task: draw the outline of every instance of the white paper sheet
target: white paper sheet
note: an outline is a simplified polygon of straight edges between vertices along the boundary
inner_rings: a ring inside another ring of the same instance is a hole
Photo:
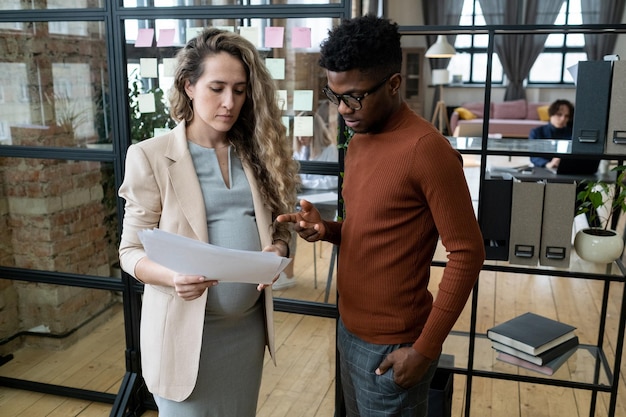
[[[331,192],[315,193],[310,193],[308,194],[304,193],[297,196],[298,200],[304,199],[308,201],[313,204],[322,203],[328,203],[328,202],[336,204],[338,196],[337,192]]]
[[[200,275],[221,281],[260,284],[271,284],[273,280],[289,263],[291,259],[278,256],[271,252],[236,250],[220,247],[157,229],[139,231],[139,236],[149,259],[181,274]]]

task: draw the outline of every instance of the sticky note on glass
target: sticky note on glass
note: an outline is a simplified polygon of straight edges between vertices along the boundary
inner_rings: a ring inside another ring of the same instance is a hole
[[[202,32],[204,28],[202,27],[189,27],[187,28],[186,29],[186,43],[197,36]]]
[[[312,111],[313,99],[313,90],[294,90],[293,103],[293,109],[296,111]]]
[[[140,113],[154,113],[156,109],[155,104],[155,98],[153,93],[142,94],[138,95],[138,106]]]
[[[313,136],[313,116],[295,116],[294,119],[294,130],[293,134],[297,137],[302,136]]]
[[[161,47],[172,46],[174,41],[175,35],[175,29],[160,29],[159,34],[157,42],[157,47]]]
[[[285,80],[285,60],[281,58],[266,58],[265,62],[266,66],[272,77],[276,80]]]
[[[175,75],[176,67],[176,59],[174,58],[163,58],[163,76],[172,77]]]
[[[153,136],[155,137],[163,135],[168,132],[172,130],[168,128],[154,128],[153,132]]]
[[[287,91],[285,90],[277,90],[277,103],[280,109],[283,111],[287,110]]]
[[[143,78],[154,78],[158,77],[158,62],[156,58],[140,58],[140,76]]]
[[[311,48],[311,29],[308,27],[294,27],[292,30],[292,47],[297,48]]]
[[[243,26],[239,28],[239,34],[243,37],[249,41],[257,48],[261,45],[259,45],[260,32],[259,27],[247,27]]]
[[[154,33],[154,29],[150,28],[140,28],[138,32],[137,38],[135,43],[135,47],[151,47],[152,45]]]
[[[265,48],[282,48],[284,44],[284,27],[265,27]]]

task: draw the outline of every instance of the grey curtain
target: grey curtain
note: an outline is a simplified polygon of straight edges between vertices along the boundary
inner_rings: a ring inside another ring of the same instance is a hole
[[[504,98],[506,100],[514,100],[527,97],[523,83],[536,59],[543,49],[547,36],[546,34],[508,34],[495,36],[494,48],[502,64],[503,70],[509,81]],[[564,0],[529,0],[525,1],[519,0],[479,0],[487,25],[549,24],[553,24]]]
[[[616,24],[621,22],[626,2],[623,0],[581,0],[581,5],[582,19],[584,24]],[[584,49],[587,54],[588,60],[601,60],[605,55],[609,55],[613,53],[617,38],[617,34],[584,34],[585,44]]]

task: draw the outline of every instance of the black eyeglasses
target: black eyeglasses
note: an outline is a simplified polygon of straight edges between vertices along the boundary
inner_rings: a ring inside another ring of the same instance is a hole
[[[350,94],[345,94],[341,95],[337,94],[330,89],[328,85],[327,85],[322,89],[325,94],[332,103],[338,106],[342,100],[351,110],[360,110],[362,107],[362,100],[369,95],[374,93],[384,85],[388,81],[391,76],[386,76],[383,80],[370,90],[357,97]]]

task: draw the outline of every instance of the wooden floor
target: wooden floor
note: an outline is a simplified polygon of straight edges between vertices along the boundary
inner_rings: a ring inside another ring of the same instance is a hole
[[[329,417],[334,415],[335,347],[335,322],[330,319],[283,313],[275,313],[278,366],[266,359],[257,417]],[[595,344],[603,283],[597,281],[483,271],[479,281],[478,332],[485,332],[488,327],[529,310],[576,325],[581,343]],[[124,336],[122,311],[118,306],[107,321],[99,325],[70,347],[62,349],[24,347],[14,352],[14,359],[0,367],[0,375],[10,377],[93,390],[116,394],[124,373]],[[473,378],[471,415],[479,417],[589,417],[590,392],[539,384],[513,382],[487,378]],[[109,416],[111,405],[0,387],[0,416],[5,417],[71,416],[100,417]],[[323,302],[331,245],[317,243],[315,257],[312,252],[313,245],[300,241],[298,247],[295,268],[298,284],[290,289],[274,292],[276,296],[318,301]],[[609,361],[613,361],[623,284],[611,284],[611,293],[605,351]],[[490,348],[480,349],[475,359],[477,366],[504,372],[539,375],[495,360],[495,354]],[[574,357],[557,372],[555,379],[566,374],[584,378],[589,371],[583,354]],[[461,417],[465,406],[465,376],[455,374],[452,416]],[[616,417],[626,417],[626,355],[623,355]],[[450,336],[443,351],[454,354],[457,365],[466,361],[465,344],[457,338]],[[596,416],[607,416],[608,394],[598,394]],[[465,309],[454,330],[467,331],[470,319],[469,308]],[[431,291],[436,292],[442,268],[432,268]],[[333,278],[330,303],[336,299]],[[314,284],[314,259],[317,270],[317,289]],[[157,416],[156,411],[147,411],[144,416]]]

